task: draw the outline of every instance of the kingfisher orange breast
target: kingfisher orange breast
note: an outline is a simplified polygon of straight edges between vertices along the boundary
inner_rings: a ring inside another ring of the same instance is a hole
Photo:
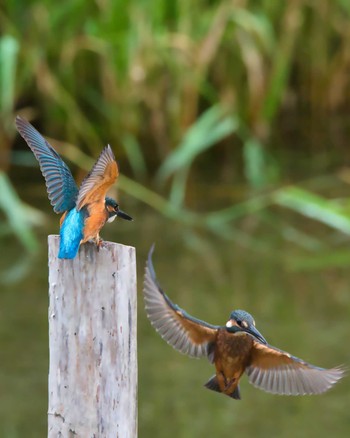
[[[215,351],[214,360],[217,371],[222,372],[226,379],[230,380],[234,378],[237,379],[243,374],[249,360],[253,341],[252,337],[242,332],[233,334],[229,333],[224,330],[219,330],[217,340]]]
[[[95,239],[106,222],[108,218],[108,214],[105,207],[105,202],[98,202],[88,205],[87,207],[89,215],[85,220],[83,232],[84,236],[82,243],[84,243],[92,239]]]

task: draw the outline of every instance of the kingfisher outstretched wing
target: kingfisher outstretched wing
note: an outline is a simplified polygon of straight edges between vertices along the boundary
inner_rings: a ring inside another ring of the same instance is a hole
[[[340,367],[329,369],[320,368],[312,365],[277,348],[254,341],[251,356],[251,363],[246,369],[250,383],[261,389],[274,394],[289,395],[295,395],[318,394],[326,391],[344,375],[344,370]]]
[[[116,180],[119,174],[118,167],[111,147],[109,145],[103,149],[98,159],[89,173],[82,182],[79,192],[77,202],[77,209],[79,210],[87,204],[105,202],[106,193]]]
[[[44,138],[30,123],[18,116],[16,118],[16,125],[19,133],[24,139],[32,151],[39,163],[41,171],[45,179],[49,199],[53,207],[54,212],[59,214],[70,210],[74,207],[78,193],[78,188],[68,167],[64,162],[59,155],[53,148]]]
[[[169,297],[162,290],[157,281],[152,261],[152,255],[154,247],[153,246],[149,252],[147,265],[145,273],[144,292],[145,307],[149,320],[155,329],[167,343],[180,352],[193,357],[208,357],[212,362],[210,346],[214,343],[219,326],[212,325],[193,317],[171,301]]]

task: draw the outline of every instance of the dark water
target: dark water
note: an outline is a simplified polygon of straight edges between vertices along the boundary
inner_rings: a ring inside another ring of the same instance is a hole
[[[160,282],[174,301],[195,316],[213,323],[224,323],[233,308],[244,308],[254,315],[258,328],[271,343],[317,365],[327,367],[350,363],[350,308],[349,267],[307,271],[292,271],[286,261],[299,254],[294,245],[276,237],[274,229],[269,227],[264,231],[264,225],[255,236],[257,247],[244,247],[234,242],[226,242],[202,233],[195,234],[190,230],[161,217],[147,208],[143,208],[123,199],[123,208],[137,219],[131,223],[118,221],[106,227],[103,233],[105,239],[136,246],[138,266],[139,312],[138,328],[139,382],[139,437],[227,437],[236,435],[253,437],[345,437],[350,436],[350,381],[347,377],[325,395],[310,397],[283,397],[271,395],[254,388],[243,378],[241,387],[243,400],[238,402],[205,389],[203,385],[215,371],[208,361],[190,359],[176,352],[157,335],[145,317],[141,293],[142,278],[146,254],[153,240],[157,243],[154,260]],[[47,295],[47,271],[46,234],[56,232],[58,219],[49,209],[46,199],[39,199],[48,214],[48,223],[37,232],[40,243],[39,253],[30,260],[22,259],[23,251],[14,239],[1,240],[1,276],[15,266],[30,267],[28,273],[18,282],[1,285],[0,302],[0,437],[46,437],[48,352]]]

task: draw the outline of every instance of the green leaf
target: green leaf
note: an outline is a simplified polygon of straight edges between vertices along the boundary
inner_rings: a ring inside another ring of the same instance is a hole
[[[320,196],[297,187],[286,187],[288,188],[281,189],[274,193],[273,198],[276,203],[277,204],[295,211],[305,216],[318,221],[347,234],[350,234],[350,217],[344,207]]]
[[[300,256],[287,259],[287,264],[289,269],[297,271],[310,271],[321,270],[331,268],[335,268],[348,267],[350,264],[350,249],[336,249],[332,248],[331,250],[321,251],[323,252],[312,253],[312,255],[306,256]]]
[[[3,112],[9,112],[12,110],[14,102],[15,84],[17,60],[17,57],[19,49],[19,45],[16,39],[11,36],[7,35],[0,38],[0,110]]]
[[[275,39],[271,22],[268,17],[261,14],[252,13],[246,9],[236,8],[232,15],[232,21],[243,30],[251,35],[254,35],[259,42],[265,52],[271,53],[275,45]]]
[[[129,135],[125,135],[123,139],[123,143],[124,149],[127,155],[130,165],[133,169],[134,173],[139,179],[143,179],[146,176],[147,170],[146,164],[144,159],[140,145],[134,136]]]
[[[7,218],[8,223],[14,233],[26,248],[29,251],[33,251],[37,249],[37,242],[33,233],[32,234],[31,226],[33,222],[38,223],[42,220],[42,215],[38,212],[30,207],[25,206],[18,197],[7,176],[4,172],[0,172],[0,209],[2,209]]]
[[[253,138],[249,138],[244,144],[243,150],[245,170],[245,175],[250,185],[255,188],[259,188],[266,184],[266,170],[265,155],[263,146],[257,139]]]
[[[218,105],[212,107],[205,112],[201,116],[188,130],[179,146],[168,156],[159,169],[158,176],[158,180],[164,180],[172,174],[185,167],[189,167],[197,156],[214,145],[218,142],[232,133],[238,128],[239,124],[238,118],[233,115],[224,115],[223,109]]]

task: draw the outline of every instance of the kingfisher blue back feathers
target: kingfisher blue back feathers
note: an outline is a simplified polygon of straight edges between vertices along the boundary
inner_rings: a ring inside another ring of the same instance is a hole
[[[112,222],[117,216],[127,220],[133,220],[130,216],[123,212],[116,201],[106,196],[107,191],[117,180],[119,173],[117,164],[114,155],[110,146],[105,147],[91,170],[78,188],[68,167],[54,149],[32,125],[17,115],[16,120],[17,129],[32,151],[39,163],[41,171],[45,179],[49,199],[56,214],[63,214],[60,223],[60,247],[58,257],[64,259],[72,259],[77,255],[80,244],[90,241],[96,242],[98,248],[102,243],[99,233],[106,222]]]

